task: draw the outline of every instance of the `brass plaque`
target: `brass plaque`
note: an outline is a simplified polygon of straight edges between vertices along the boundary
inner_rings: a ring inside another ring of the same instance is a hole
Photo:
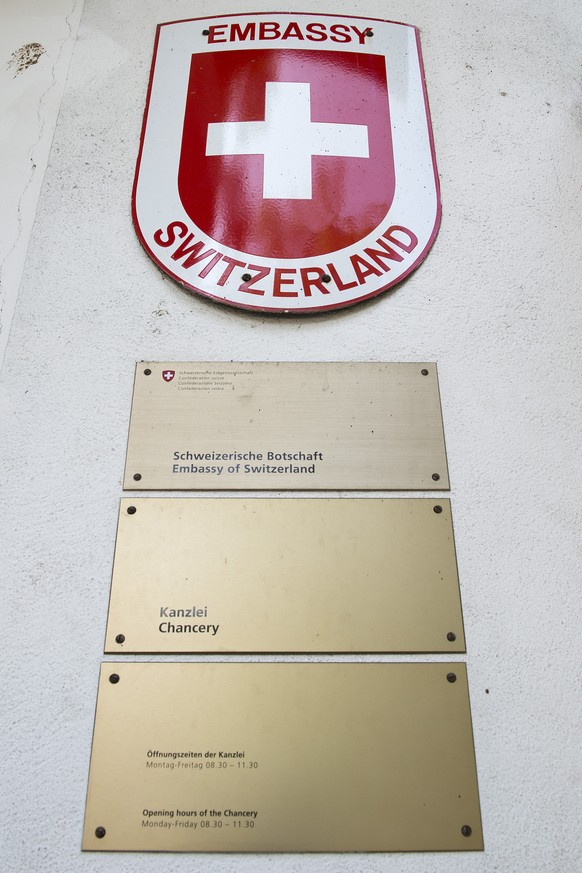
[[[136,370],[124,484],[125,490],[283,490],[330,489],[377,490],[448,489],[449,485],[437,377],[436,364],[393,363],[140,363]]]
[[[465,652],[465,646],[450,506],[448,499],[307,499],[159,498],[122,499],[120,511],[105,652]]]
[[[102,665],[92,753],[82,849],[108,851],[300,852],[481,850],[483,846],[466,672],[464,664],[232,663],[107,663]]]

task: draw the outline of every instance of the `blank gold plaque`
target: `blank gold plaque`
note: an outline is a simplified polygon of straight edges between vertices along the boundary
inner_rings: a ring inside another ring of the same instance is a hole
[[[449,500],[440,499],[243,499],[144,498],[121,500],[105,652],[465,652],[460,598]]]
[[[102,665],[93,744],[83,842],[85,850],[276,852],[418,851],[478,850],[483,848],[466,672],[464,664],[232,663],[107,663]]]
[[[378,490],[449,489],[436,364],[399,363],[139,363],[136,372],[124,484],[126,490],[280,490],[331,489]]]

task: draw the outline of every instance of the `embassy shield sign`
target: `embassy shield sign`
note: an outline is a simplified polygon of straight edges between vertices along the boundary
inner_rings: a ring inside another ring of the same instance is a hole
[[[351,305],[385,291],[410,274],[424,259],[436,236],[440,219],[439,189],[418,33],[414,26],[378,20],[327,15],[258,13],[159,24],[134,190],[134,220],[142,245],[158,265],[186,288],[221,302],[248,309],[277,312],[314,312]]]

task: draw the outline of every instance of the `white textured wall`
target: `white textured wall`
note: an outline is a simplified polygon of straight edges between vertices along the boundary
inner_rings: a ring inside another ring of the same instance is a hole
[[[130,222],[130,193],[156,22],[212,12],[216,4],[162,0],[87,0],[43,190],[1,382],[3,624],[2,771],[0,854],[2,870],[50,873],[177,871],[310,871],[386,873],[569,873],[582,869],[580,830],[582,771],[580,585],[580,250],[581,177],[580,8],[564,0],[434,4],[425,0],[387,3],[318,1],[318,10],[377,15],[420,25],[443,194],[443,226],[427,261],[395,291],[350,311],[288,321],[241,313],[189,296],[157,270],[138,244]],[[98,670],[102,651],[134,362],[139,359],[438,360],[468,651],[468,662],[486,851],[476,855],[264,856],[80,855],[80,844]],[[238,4],[223,0],[220,11],[235,11]]]
[[[0,0],[0,201],[2,205],[0,212],[0,369],[4,357],[39,195],[47,163],[58,112],[84,0]]]

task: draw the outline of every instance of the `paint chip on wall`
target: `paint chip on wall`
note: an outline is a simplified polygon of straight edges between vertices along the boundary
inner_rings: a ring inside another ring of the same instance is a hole
[[[47,52],[39,42],[25,44],[12,54],[6,68],[14,70],[14,78],[29,67],[38,63],[40,57]]]

